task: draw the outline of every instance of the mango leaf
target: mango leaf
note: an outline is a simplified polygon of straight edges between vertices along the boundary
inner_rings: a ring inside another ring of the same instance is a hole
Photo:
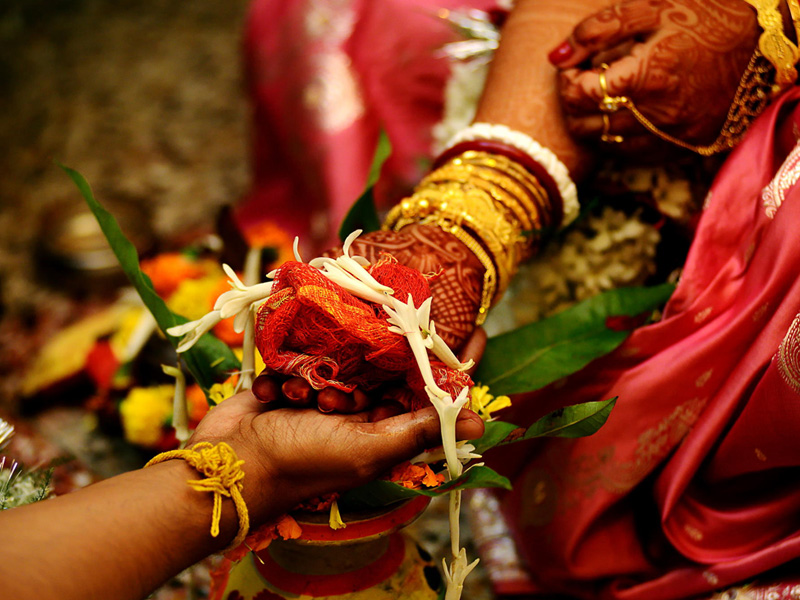
[[[149,277],[141,271],[137,252],[133,244],[126,238],[117,221],[95,198],[87,181],[80,173],[68,167],[58,164],[76,185],[96,218],[123,270],[163,332],[170,327],[187,322],[186,318],[172,312],[161,297],[157,294]],[[193,348],[181,355],[194,379],[206,393],[215,382],[225,379],[229,373],[240,369],[240,363],[229,347],[211,334],[205,334]],[[173,346],[177,348],[178,338],[164,334]]]
[[[542,437],[552,437],[575,438],[592,435],[604,425],[616,403],[617,397],[604,401],[588,402],[576,405],[568,406],[550,413],[530,426],[519,439],[524,440]]]
[[[463,472],[459,478],[434,488],[412,490],[390,481],[376,480],[342,494],[339,500],[340,507],[357,508],[383,506],[420,495],[435,497],[456,490],[493,487],[507,489],[511,489],[510,481],[487,466],[475,466]]]
[[[485,423],[485,430],[483,436],[475,440],[469,442],[475,446],[475,452],[478,454],[483,454],[488,450],[498,445],[503,444],[510,434],[516,430],[521,429],[520,427],[511,423],[500,421],[490,421]]]
[[[540,437],[555,437],[574,438],[592,435],[604,425],[616,402],[616,397],[609,400],[592,402],[568,406],[552,412],[538,420],[526,430],[511,423],[500,421],[492,421],[485,423],[484,435],[480,438],[470,442],[475,446],[477,454],[482,454],[493,447]]]
[[[595,359],[611,352],[623,342],[640,320],[665,303],[675,288],[671,283],[643,288],[626,288],[610,291],[580,303],[553,316],[490,339],[474,379],[489,387],[494,395],[514,394],[538,389],[578,371]]]
[[[382,166],[391,154],[391,144],[385,132],[381,131],[364,191],[351,207],[343,220],[338,233],[343,242],[349,234],[360,228],[366,233],[380,229],[380,220],[375,206],[373,190],[375,184],[379,178]]]

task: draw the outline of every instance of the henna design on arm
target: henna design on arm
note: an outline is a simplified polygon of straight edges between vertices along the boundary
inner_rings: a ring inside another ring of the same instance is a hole
[[[437,331],[450,346],[457,350],[461,347],[475,328],[475,320],[480,303],[484,269],[480,262],[466,246],[452,235],[435,226],[421,225],[410,225],[397,232],[385,231],[374,232],[358,238],[353,245],[354,252],[375,263],[383,253],[392,255],[402,264],[426,274],[439,273],[430,284],[434,299],[432,306],[432,318],[436,324]]]

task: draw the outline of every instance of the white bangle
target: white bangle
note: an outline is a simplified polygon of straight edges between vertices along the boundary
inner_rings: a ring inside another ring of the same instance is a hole
[[[580,209],[576,185],[571,178],[567,168],[554,153],[527,135],[503,125],[480,122],[473,124],[454,135],[446,145],[446,150],[460,143],[481,140],[489,140],[504,143],[528,155],[550,175],[558,188],[563,204],[563,217],[561,225],[565,226],[572,222],[578,215]]]

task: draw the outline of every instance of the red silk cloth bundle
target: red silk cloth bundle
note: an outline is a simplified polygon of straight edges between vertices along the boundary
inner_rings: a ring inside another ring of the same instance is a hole
[[[259,308],[256,321],[256,344],[267,368],[286,375],[301,376],[317,390],[330,386],[348,393],[357,387],[368,392],[387,382],[406,383],[414,393],[412,410],[428,404],[422,378],[410,347],[405,337],[389,330],[388,315],[380,305],[359,299],[327,278],[321,271],[304,263],[289,261],[276,271],[272,296]],[[391,257],[386,257],[367,268],[370,273],[379,283],[392,288],[397,299],[405,303],[410,295],[417,307],[431,295],[427,277],[415,270],[399,264]],[[465,385],[473,385],[468,375],[447,366],[431,357],[431,365],[436,383],[454,397]]]

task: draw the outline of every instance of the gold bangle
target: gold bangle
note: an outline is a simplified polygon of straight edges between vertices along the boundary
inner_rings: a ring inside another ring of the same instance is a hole
[[[484,268],[484,278],[477,324],[484,322],[490,306],[499,299],[507,288],[520,262],[530,254],[537,241],[536,236],[525,236],[522,232],[533,232],[553,222],[552,208],[548,194],[532,174],[506,157],[480,151],[469,150],[451,159],[424,178],[411,195],[393,208],[388,216],[383,228],[397,231],[410,224],[434,225],[456,237],[476,256]]]
[[[235,452],[228,444],[221,442],[215,445],[204,441],[190,448],[174,450],[162,453],[151,459],[145,466],[146,467],[173,459],[182,459],[205,477],[203,479],[186,481],[188,485],[199,492],[211,492],[214,496],[211,528],[210,532],[213,537],[218,536],[223,497],[231,497],[236,508],[239,521],[239,530],[233,541],[223,552],[236,548],[246,538],[249,528],[249,517],[248,510],[242,495],[244,473],[242,469],[243,460],[239,460]]]
[[[534,176],[520,165],[504,156],[475,151],[467,151],[459,157],[463,162],[483,167],[482,176],[489,177],[493,174],[501,179],[499,184],[506,187],[518,200],[523,205],[530,215],[537,215],[540,221],[543,216],[547,222],[552,220],[552,207],[551,201],[548,194]],[[521,189],[509,189],[508,187],[512,182]]]

